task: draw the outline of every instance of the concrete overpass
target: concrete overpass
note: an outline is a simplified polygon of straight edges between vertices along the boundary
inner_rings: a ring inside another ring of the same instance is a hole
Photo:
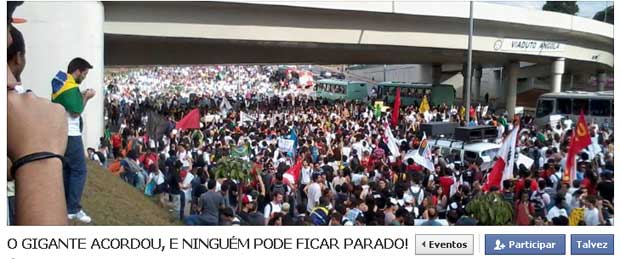
[[[49,96],[49,80],[56,70],[64,69],[72,56],[84,56],[96,65],[85,84],[102,90],[102,66],[165,64],[287,63],[342,64],[433,64],[433,74],[441,74],[441,65],[466,63],[466,56],[469,2],[335,1],[274,2],[262,1],[220,1],[216,2],[71,2],[41,3],[27,2],[17,10],[16,15],[28,19],[28,23],[18,26],[26,36],[29,62],[23,78],[39,95]],[[602,78],[613,70],[613,25],[570,15],[478,2],[474,6],[475,34],[473,41],[473,61],[476,67],[505,67],[504,87],[508,111],[514,110],[519,62],[530,62],[547,68],[553,91],[560,91],[562,74],[568,70],[597,74]],[[93,133],[88,136],[88,145],[95,146],[97,137],[102,135],[102,100],[99,95],[87,109],[91,119],[86,120]],[[71,9],[76,16],[63,18],[55,14]],[[75,39],[68,42],[67,34],[75,35]]]
[[[465,63],[466,57],[469,3],[463,2],[408,2],[388,1],[363,3],[353,2],[258,2],[250,3],[222,2],[105,2],[105,65],[236,63],[285,63],[360,64]],[[563,14],[511,7],[480,2],[474,4],[475,36],[473,42],[475,63],[490,65],[502,65],[514,60],[536,63],[550,63],[559,58],[564,58],[567,69],[574,66],[594,71],[610,69],[613,65],[613,26],[593,20]],[[512,43],[537,40],[549,42],[554,49],[527,50]]]

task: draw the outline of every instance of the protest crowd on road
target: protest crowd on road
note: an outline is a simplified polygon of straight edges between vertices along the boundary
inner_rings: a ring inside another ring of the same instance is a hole
[[[576,151],[573,130],[580,122],[567,120],[541,128],[534,126],[532,117],[495,114],[492,109],[453,107],[423,104],[400,107],[398,117],[390,111],[376,111],[371,104],[360,102],[326,102],[311,94],[294,78],[279,75],[277,66],[224,66],[146,67],[117,70],[106,74],[105,110],[106,130],[99,147],[88,147],[89,159],[94,160],[168,209],[187,225],[489,225],[489,219],[480,216],[473,203],[490,194],[509,205],[507,221],[499,224],[521,225],[613,225],[613,127],[586,122],[590,141]],[[514,146],[509,148],[532,161],[529,165],[494,161],[484,166],[480,160],[468,161],[456,154],[445,154],[434,147],[430,147],[420,129],[422,124],[432,121],[456,122],[461,125],[490,125],[497,128],[498,136],[488,141],[504,145],[512,137]],[[565,175],[568,153],[575,154],[574,173]],[[472,121],[465,123],[465,112],[469,112]]]

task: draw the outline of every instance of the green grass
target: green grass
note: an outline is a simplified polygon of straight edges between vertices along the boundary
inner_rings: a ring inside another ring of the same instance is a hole
[[[113,175],[105,169],[90,161],[89,160],[87,165],[88,171],[87,181],[83,194],[81,203],[85,212],[92,218],[92,222],[87,225],[154,225],[158,226],[167,225],[179,225],[182,223],[174,218],[174,214],[168,211],[168,208],[164,208],[159,206],[156,198],[149,197],[145,196],[142,192],[126,183],[119,177]],[[70,225],[84,225],[73,220]]]

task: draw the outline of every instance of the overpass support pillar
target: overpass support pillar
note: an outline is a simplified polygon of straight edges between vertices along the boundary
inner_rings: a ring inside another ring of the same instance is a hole
[[[604,91],[607,81],[607,75],[605,72],[601,71],[600,70],[597,74],[597,90],[600,91]]]
[[[432,84],[435,85],[440,84],[441,82],[442,65],[440,64],[433,64],[432,67]]]
[[[28,22],[17,26],[25,37],[28,62],[22,76],[24,85],[30,87],[37,96],[51,98],[51,90],[50,83],[53,76],[60,70],[64,71],[71,60],[76,57],[82,57],[94,66],[80,86],[81,91],[90,88],[96,89],[96,95],[88,102],[82,114],[83,122],[82,136],[84,148],[90,147],[97,148],[99,144],[99,138],[104,135],[104,31],[104,6],[102,2],[34,2],[25,3],[16,10],[15,16],[19,17],[32,18],[35,22]],[[60,35],[86,35],[78,40],[67,44],[66,37],[57,37]],[[71,10],[74,15],[56,15]]]
[[[478,66],[474,71],[473,76],[474,74],[473,87],[473,93],[472,100],[479,102],[480,102],[481,98],[481,86],[482,70],[482,66]]]
[[[561,92],[562,78],[564,72],[565,64],[565,58],[558,58],[552,63],[551,70],[551,91],[552,93],[556,93]]]
[[[505,68],[506,72],[506,81],[505,86],[506,92],[505,90],[506,96],[506,110],[508,113],[508,119],[511,120],[514,118],[516,104],[517,94],[517,82],[520,66],[518,61],[513,61],[508,64]]]

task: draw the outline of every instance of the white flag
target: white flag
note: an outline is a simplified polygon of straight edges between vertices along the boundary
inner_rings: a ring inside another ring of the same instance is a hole
[[[506,156],[506,166],[503,175],[502,180],[511,179],[513,178],[513,170],[518,154],[516,150],[516,144],[518,137],[519,128],[517,125],[513,130],[508,137],[506,144],[500,147],[499,154],[503,154],[502,152],[502,148],[507,149]]]
[[[483,187],[484,190],[487,191],[493,186],[503,187],[502,182],[505,180],[513,178],[513,170],[517,155],[516,150],[516,145],[517,137],[519,130],[519,126],[516,126],[504,140],[497,154],[497,158],[494,163],[493,167],[489,173],[486,182]]]
[[[227,111],[232,109],[232,105],[231,105],[226,97],[223,97],[222,101],[220,105],[220,111],[225,115],[229,112]]]
[[[396,157],[400,155],[400,153],[398,145],[396,140],[392,133],[390,126],[387,124],[386,123],[385,135],[384,140],[386,143],[390,152],[391,152],[394,157]]]
[[[427,138],[425,133],[423,133],[423,137],[421,141],[417,152],[414,153],[413,158],[416,163],[428,169],[428,170],[432,172],[435,170],[434,165],[432,161],[431,150],[428,144]]]

